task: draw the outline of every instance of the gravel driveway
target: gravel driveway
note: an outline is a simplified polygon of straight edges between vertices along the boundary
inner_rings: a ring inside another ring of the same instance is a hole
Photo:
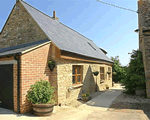
[[[129,95],[125,93],[121,93],[112,103],[109,109],[107,110],[110,111],[120,112],[131,113],[142,113],[146,114],[149,119],[150,119],[150,100],[149,98],[145,98],[144,96],[139,97],[141,96],[131,95]]]

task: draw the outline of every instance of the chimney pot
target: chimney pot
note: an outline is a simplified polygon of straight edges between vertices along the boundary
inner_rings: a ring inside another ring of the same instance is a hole
[[[56,17],[56,11],[53,11],[53,18],[57,20],[58,20],[60,19]]]
[[[56,11],[53,11],[53,18],[56,19]]]

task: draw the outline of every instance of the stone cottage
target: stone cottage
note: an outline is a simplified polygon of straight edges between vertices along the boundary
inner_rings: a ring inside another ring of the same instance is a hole
[[[148,0],[138,0],[138,15],[139,25],[139,29],[134,32],[139,32],[139,50],[142,51],[143,57],[144,68],[145,72],[146,84],[146,89],[147,97],[150,98],[150,1]]]
[[[66,105],[72,104],[80,98],[82,93],[87,92],[93,93],[93,92],[102,90],[106,88],[105,85],[107,84],[112,87],[112,68],[113,62],[95,45],[93,41],[89,39],[77,32],[61,23],[57,17],[55,12],[53,13],[53,17],[50,17],[25,2],[21,0],[17,0],[0,34],[0,101],[1,101],[0,105],[8,109],[11,109],[19,113],[23,113],[27,112],[31,110],[31,104],[27,100],[26,96],[30,86],[41,79],[48,80],[55,88],[55,99],[57,104]],[[54,60],[56,64],[55,68],[51,72],[48,66],[48,60]],[[96,78],[92,72],[96,71],[100,72]],[[110,70],[111,74],[106,74]]]

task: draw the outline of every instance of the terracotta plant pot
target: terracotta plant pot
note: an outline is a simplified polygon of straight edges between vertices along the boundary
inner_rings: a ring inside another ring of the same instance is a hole
[[[32,104],[33,108],[34,114],[40,116],[47,116],[51,115],[53,110],[54,104]]]
[[[109,89],[109,87],[106,87],[106,89]]]

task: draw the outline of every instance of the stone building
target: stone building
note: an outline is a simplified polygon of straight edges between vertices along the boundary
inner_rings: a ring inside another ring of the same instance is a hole
[[[64,105],[68,105],[72,104],[80,98],[82,93],[89,92],[91,93],[105,89],[105,85],[107,84],[112,87],[112,68],[113,62],[104,53],[95,45],[93,41],[89,39],[77,32],[61,23],[57,17],[54,10],[53,17],[50,17],[25,2],[21,0],[17,0],[0,34],[0,96],[1,106],[10,109],[12,109],[17,112],[23,113],[27,112],[31,110],[31,104],[27,100],[27,92],[32,84],[41,79],[48,80],[55,88],[55,99],[58,104]],[[51,71],[48,66],[48,60],[54,60],[56,64],[55,68]],[[92,73],[96,71],[100,72],[96,78]],[[111,74],[106,74],[110,70]]]
[[[138,0],[138,13],[139,27],[138,32],[139,30],[139,50],[142,51],[143,56],[144,68],[145,72],[146,84],[146,89],[147,97],[150,98],[150,0]]]

